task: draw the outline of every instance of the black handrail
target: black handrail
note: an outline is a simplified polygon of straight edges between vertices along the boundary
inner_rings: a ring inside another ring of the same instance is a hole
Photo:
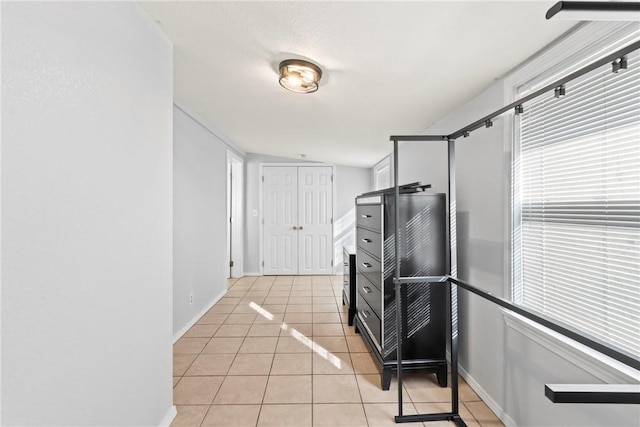
[[[531,311],[521,306],[513,304],[502,298],[495,296],[468,283],[457,278],[449,277],[448,280],[460,287],[483,298],[552,330],[575,341],[599,352],[637,370],[640,370],[640,358],[636,355],[583,332],[571,326],[551,318],[542,314]]]

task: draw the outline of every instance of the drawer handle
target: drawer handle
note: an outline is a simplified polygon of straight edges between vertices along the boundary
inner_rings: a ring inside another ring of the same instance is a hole
[[[369,311],[365,310],[361,312],[365,320],[366,319],[369,317],[370,313]]]
[[[366,243],[371,243],[372,241],[372,240],[367,238],[363,238],[362,241]]]
[[[372,267],[371,264],[364,262],[363,261],[362,265],[367,268],[371,268]]]
[[[344,267],[348,267],[350,265],[348,263],[344,263],[343,265]]]
[[[371,293],[372,292],[370,288],[366,286],[365,285],[362,289],[367,293]]]
[[[366,214],[362,214],[361,217],[364,218],[371,218],[372,216],[373,215]]]

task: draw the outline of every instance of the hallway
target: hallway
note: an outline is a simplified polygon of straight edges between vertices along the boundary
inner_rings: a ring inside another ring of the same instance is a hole
[[[347,323],[346,310],[341,303],[342,276],[262,276],[228,280],[229,291],[174,345],[174,402],[179,413],[171,426],[391,426],[397,411],[397,392],[393,382],[390,391],[380,390],[380,377],[375,363],[362,340]],[[450,411],[450,390],[441,388],[435,383],[435,375],[407,374],[405,378],[405,414]],[[460,379],[461,414],[468,426],[496,427],[503,425],[466,383]],[[424,423],[430,427],[453,426],[453,422]]]

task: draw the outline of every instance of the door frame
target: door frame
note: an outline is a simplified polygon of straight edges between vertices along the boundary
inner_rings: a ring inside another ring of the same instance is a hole
[[[243,202],[244,200],[244,159],[232,150],[227,149],[226,154],[227,201],[226,199],[227,215],[231,212],[231,224],[227,229],[227,245],[231,244],[231,251],[229,251],[229,246],[227,246],[227,258],[232,257],[227,260],[228,273],[232,277],[243,277],[243,256],[244,240],[243,236],[244,222]],[[229,193],[230,173],[233,173],[231,193]],[[228,266],[230,260],[234,261],[233,267]],[[231,199],[232,201],[231,206],[229,206]],[[227,220],[230,217],[226,216]]]
[[[264,210],[263,187],[264,167],[331,167],[332,178],[332,213],[331,236],[332,260],[333,266],[332,271],[335,272],[335,249],[334,230],[336,214],[336,172],[336,167],[332,164],[308,162],[259,162],[259,169],[258,183],[259,191],[259,272],[261,276],[264,275]]]
[[[379,177],[383,172],[388,176],[389,186],[393,186],[393,163],[391,162],[392,154],[390,154],[379,162],[373,166],[372,170],[373,174],[373,178],[374,190],[379,190],[384,188],[379,185]]]

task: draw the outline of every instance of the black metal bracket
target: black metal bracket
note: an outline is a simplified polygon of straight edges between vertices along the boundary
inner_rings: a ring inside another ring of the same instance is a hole
[[[640,384],[625,384],[621,385],[601,384],[547,384],[545,387],[545,396],[554,403],[573,403],[602,404],[640,404]]]
[[[574,12],[578,11],[595,12],[619,12],[640,13],[640,3],[636,2],[623,2],[601,1],[559,1],[548,10],[546,14],[546,20],[550,19],[560,12],[565,11]],[[632,16],[629,20],[633,20]]]

